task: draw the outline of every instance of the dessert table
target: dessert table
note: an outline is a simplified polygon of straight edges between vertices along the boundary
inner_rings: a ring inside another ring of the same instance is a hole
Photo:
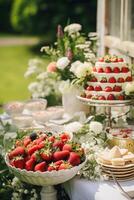
[[[79,177],[76,177],[71,180],[65,183],[64,182],[64,187],[71,200],[111,200],[128,200],[128,198],[127,198],[122,194],[121,193],[113,181],[92,181],[84,179],[80,179]],[[121,186],[123,186],[123,189],[131,195],[134,196],[134,180],[130,180],[130,181],[121,182]]]

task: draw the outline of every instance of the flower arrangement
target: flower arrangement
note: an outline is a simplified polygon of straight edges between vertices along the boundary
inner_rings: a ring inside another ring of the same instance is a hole
[[[33,98],[43,97],[44,98],[52,95],[57,96],[59,100],[59,89],[58,89],[60,81],[68,81],[71,83],[77,82],[78,83],[83,83],[86,79],[86,77],[90,76],[91,72],[92,64],[94,64],[97,50],[97,37],[96,33],[91,33],[87,36],[83,33],[81,33],[82,26],[79,24],[70,24],[63,29],[59,24],[57,30],[57,40],[53,45],[49,46],[45,46],[41,48],[41,52],[45,53],[45,57],[51,61],[46,67],[46,60],[40,59],[33,59],[29,61],[29,65],[27,70],[24,75],[26,78],[35,76],[36,81],[31,83],[28,88],[31,93]]]

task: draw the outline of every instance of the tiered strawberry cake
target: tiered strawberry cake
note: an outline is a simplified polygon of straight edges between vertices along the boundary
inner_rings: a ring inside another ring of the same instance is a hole
[[[128,65],[123,58],[120,58],[114,55],[115,56],[106,55],[106,56],[99,58],[95,65],[95,67],[93,67],[93,71],[90,79],[87,83],[87,86],[85,90],[85,97],[89,99],[96,100],[119,100],[121,101],[126,99],[124,92],[124,89],[127,82],[131,82],[132,80],[132,76],[131,71]]]

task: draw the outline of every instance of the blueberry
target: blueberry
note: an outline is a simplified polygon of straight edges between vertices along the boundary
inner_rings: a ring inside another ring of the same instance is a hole
[[[32,141],[36,139],[37,137],[37,133],[36,132],[32,132],[30,135],[30,138]]]

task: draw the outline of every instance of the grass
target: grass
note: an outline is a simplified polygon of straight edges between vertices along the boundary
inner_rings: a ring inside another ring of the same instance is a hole
[[[24,78],[24,74],[27,68],[28,64],[28,60],[31,58],[35,58],[36,56],[30,51],[30,47],[24,46],[1,46],[0,49],[0,103],[4,103],[15,100],[24,100],[30,98],[30,94],[28,91],[27,87],[30,81]]]

